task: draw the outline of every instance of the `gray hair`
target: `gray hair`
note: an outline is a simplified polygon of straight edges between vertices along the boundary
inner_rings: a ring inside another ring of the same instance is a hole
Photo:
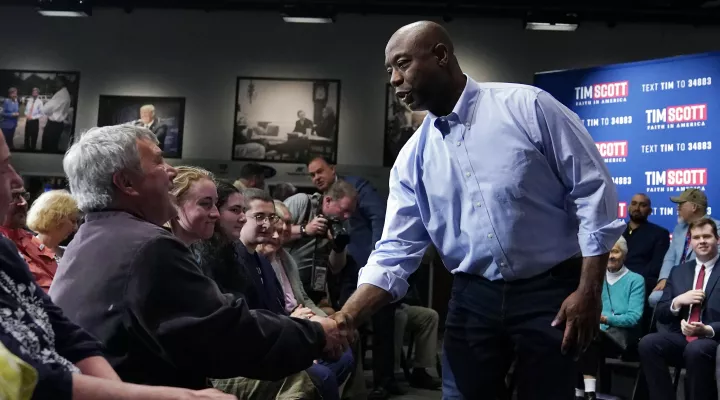
[[[620,236],[615,245],[618,246],[623,254],[623,256],[626,256],[628,252],[628,247],[626,239],[622,236]]]
[[[113,181],[113,175],[122,170],[141,171],[140,155],[137,146],[137,140],[148,140],[158,144],[157,138],[151,131],[145,128],[127,125],[116,125],[104,127],[93,128],[81,135],[79,139],[68,149],[63,161],[63,167],[69,181],[70,190],[78,204],[78,208],[83,212],[98,210],[110,207],[114,200],[115,191]]]

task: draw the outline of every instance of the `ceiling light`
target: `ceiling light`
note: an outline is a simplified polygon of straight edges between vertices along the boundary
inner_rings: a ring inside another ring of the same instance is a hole
[[[329,17],[308,17],[292,16],[284,15],[283,18],[284,21],[290,23],[332,23],[334,22],[333,18]]]
[[[526,29],[529,30],[557,31],[575,31],[579,25],[575,23],[559,23],[537,22],[526,22]]]
[[[52,17],[87,17],[92,15],[92,8],[89,0],[37,0],[37,12],[43,16]]]

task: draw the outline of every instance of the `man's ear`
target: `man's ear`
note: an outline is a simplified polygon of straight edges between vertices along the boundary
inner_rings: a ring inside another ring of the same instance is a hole
[[[448,49],[446,45],[442,43],[438,43],[433,47],[432,51],[436,58],[439,66],[444,67],[448,66],[449,58],[449,53]]]
[[[115,173],[114,172],[112,181],[117,190],[129,196],[136,196],[140,193],[134,188],[133,179],[128,171],[119,171]]]

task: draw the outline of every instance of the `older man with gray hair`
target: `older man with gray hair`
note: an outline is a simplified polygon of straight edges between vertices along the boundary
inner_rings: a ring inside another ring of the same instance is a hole
[[[192,388],[204,388],[208,378],[230,378],[239,376],[272,381],[303,371],[317,359],[337,353],[345,344],[333,320],[327,319],[320,323],[290,318],[263,311],[249,311],[243,300],[221,294],[216,284],[202,273],[188,247],[161,226],[176,215],[169,189],[177,171],[166,163],[151,131],[140,127],[123,125],[90,129],[70,148],[63,162],[71,190],[87,219],[68,247],[50,291],[51,296],[73,321],[93,334],[107,346],[108,359],[123,379],[131,382]]]

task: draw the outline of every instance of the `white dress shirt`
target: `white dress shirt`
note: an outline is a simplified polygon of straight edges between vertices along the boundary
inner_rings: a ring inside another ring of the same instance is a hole
[[[61,90],[54,94],[52,98],[46,103],[42,109],[43,114],[47,116],[50,121],[57,122],[63,122],[67,120],[69,115],[71,104],[71,97],[67,88],[62,88]]]
[[[702,266],[705,266],[705,273],[702,288],[703,292],[704,292],[709,279],[711,275],[713,269],[720,255],[716,255],[715,257],[706,262],[702,262],[696,259],[696,263],[694,275],[692,282],[693,287],[689,290],[694,290]],[[670,309],[673,314],[676,315],[680,312],[680,308],[674,308],[675,300],[674,298],[670,305]],[[692,304],[689,310],[689,316],[692,311]],[[714,330],[709,337],[714,337]]]
[[[25,106],[25,116],[31,119],[40,119],[43,115],[42,108],[43,110],[43,102],[38,98],[34,98],[30,97]]]

